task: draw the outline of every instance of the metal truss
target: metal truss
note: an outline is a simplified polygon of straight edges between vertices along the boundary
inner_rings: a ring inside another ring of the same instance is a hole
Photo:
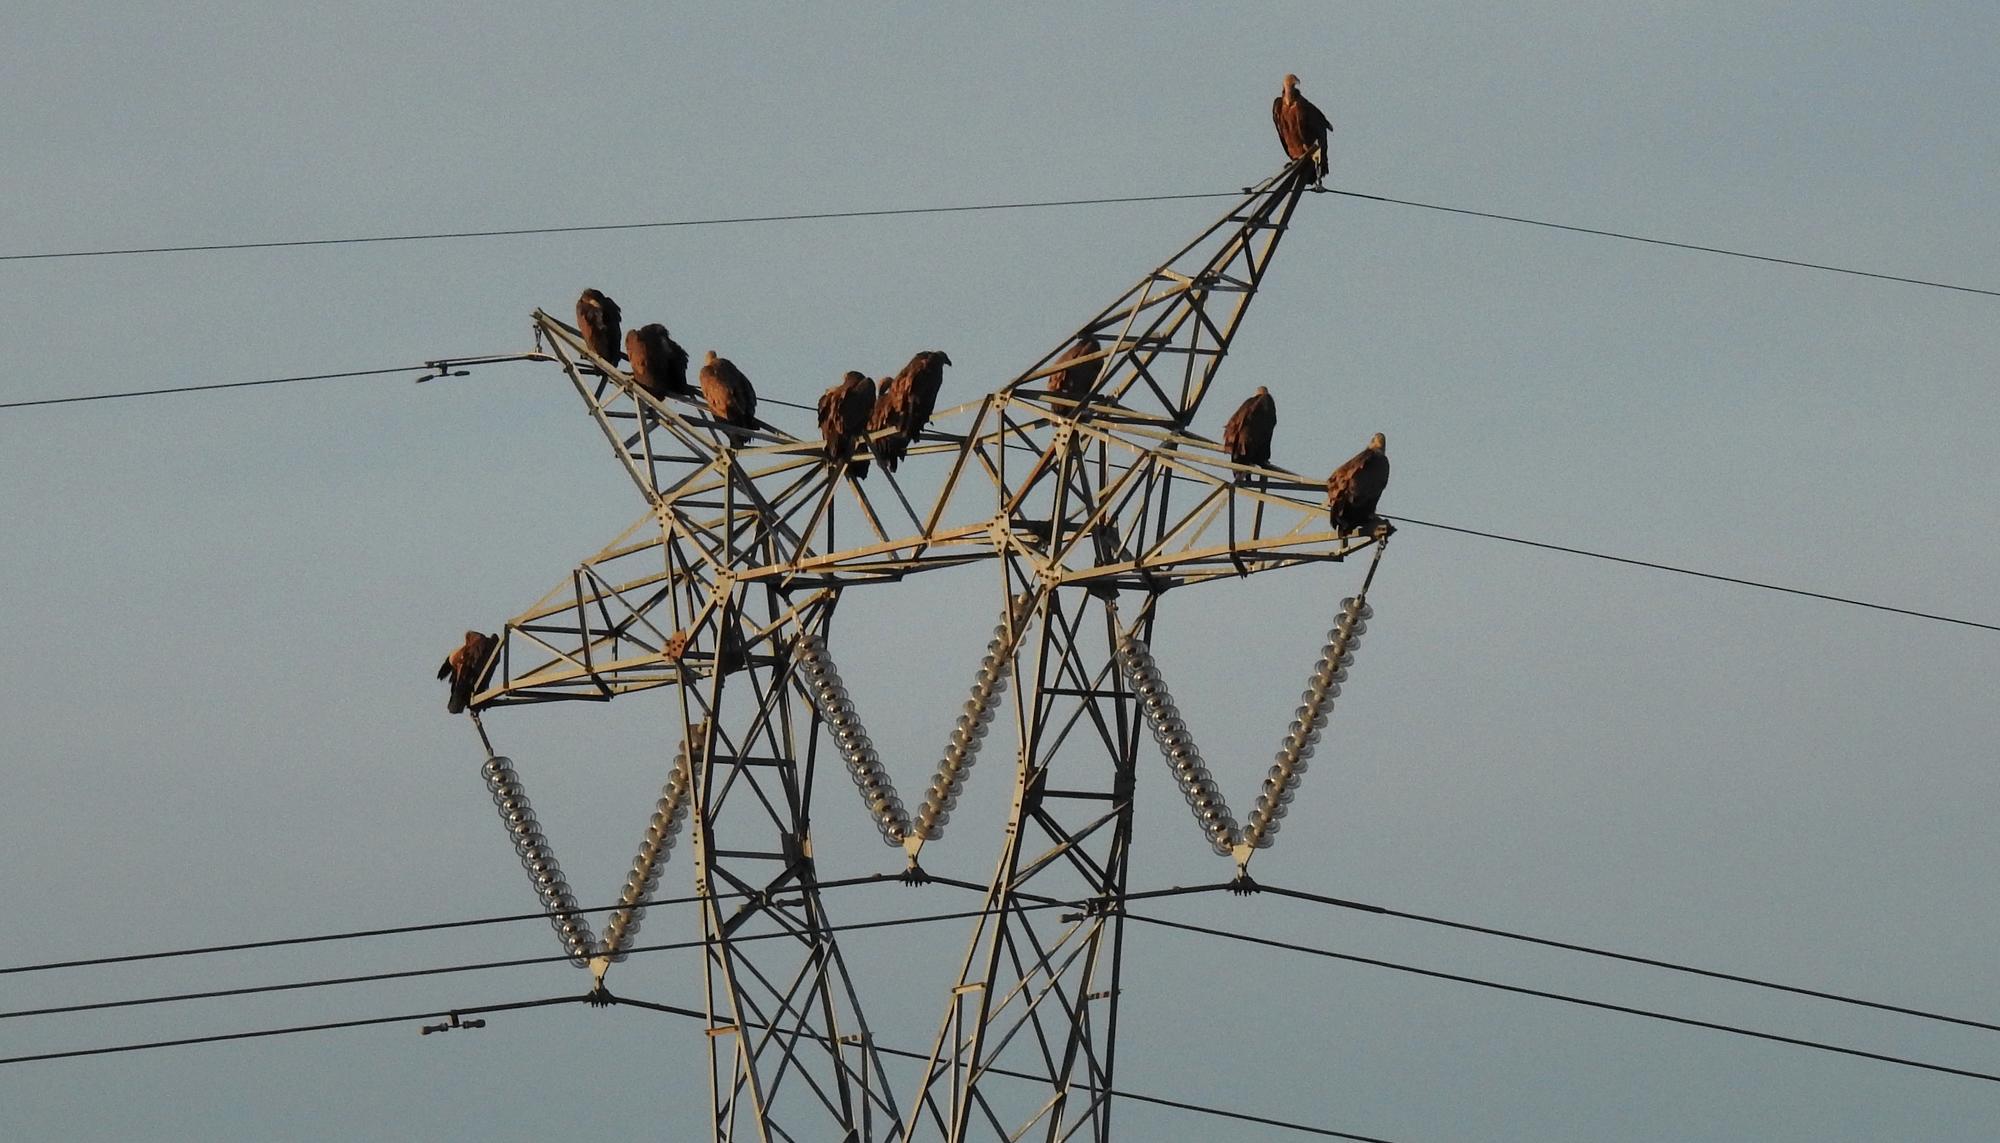
[[[1191,427],[1313,172],[1301,161],[1247,191],[1228,213],[1006,385],[938,415],[896,472],[866,486],[825,461],[819,439],[759,428],[740,445],[693,400],[655,400],[546,312],[533,316],[541,345],[563,368],[648,505],[644,516],[508,625],[474,701],[476,710],[667,688],[678,712],[696,889],[704,895],[714,1139],[1109,1139],[1123,925],[1138,762],[1148,730],[1167,756],[1212,845],[1242,868],[1274,835],[1362,628],[1366,585],[1345,607],[1279,758],[1248,828],[1237,826],[1181,726],[1147,646],[1167,590],[1345,558],[1372,547],[1371,580],[1389,530],[1344,535],[1328,526],[1322,483],[1275,467],[1243,467]],[[901,847],[914,877],[925,845],[937,842],[991,720],[1015,743],[1013,800],[997,864],[926,1063],[904,1101],[892,1096],[821,905],[812,853],[812,800],[818,761],[840,760],[887,843]],[[842,593],[983,560],[1000,570],[999,623],[960,720],[915,810],[906,806],[841,682],[828,624]],[[644,894],[669,806],[666,794],[626,892]],[[1092,362],[1101,368],[1083,391],[1052,393],[1046,379]],[[599,978],[637,925],[629,909],[616,937],[593,945]]]

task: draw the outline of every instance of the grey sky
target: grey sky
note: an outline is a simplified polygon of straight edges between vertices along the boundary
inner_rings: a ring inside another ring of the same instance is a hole
[[[1999,289],[2000,11],[1986,4],[1545,4],[696,7],[14,4],[0,40],[0,253],[1235,189],[1278,168],[1267,106],[1287,70],[1333,118],[1336,186]],[[517,614],[642,509],[558,374],[512,366],[421,389],[398,377],[0,412],[0,643],[0,824],[16,857],[0,894],[0,965],[526,910],[531,898],[478,781],[479,747],[429,675],[460,632]],[[1265,880],[1987,1020],[1995,1010],[1996,635],[1407,528],[1385,557],[1370,639]],[[1306,200],[1225,369],[1215,420],[1258,383],[1279,400],[1278,461],[1323,472],[1382,430],[1397,464],[1385,511],[2000,622],[1997,301],[1320,195]],[[947,347],[956,396],[1002,383],[1221,212],[1221,202],[1183,203],[295,250],[0,263],[0,312],[13,314],[1,400],[252,379],[527,348],[527,314],[594,286],[742,365],[766,396],[808,402],[849,367],[885,373],[919,347]],[[1120,1085],[1411,1142],[1985,1139],[2000,1137],[2000,1087],[1134,926],[1128,952]],[[527,1139],[563,1132],[692,1138],[706,1079],[700,1038],[665,1017],[566,1008],[495,1017],[485,1031],[421,1039],[402,1026],[0,1069],[0,1135],[10,1138]],[[1853,1012],[1264,898],[1163,907],[1183,919],[1979,1070],[2000,1070],[1994,1034]],[[1158,653],[1233,800],[1251,797],[1346,571],[1170,595]],[[660,779],[659,708],[644,699],[495,716],[581,895],[613,890]],[[842,604],[849,680],[892,767],[913,784],[947,729],[993,612],[944,581]],[[561,966],[196,1006],[0,1022],[0,1056],[509,1000],[580,990],[582,975]],[[0,1009],[557,952],[545,928],[527,926],[141,967],[0,977]],[[965,933],[948,924],[846,941],[884,1043],[927,1038]],[[1135,886],[1219,876],[1156,763],[1144,770]],[[1006,776],[989,758],[936,865],[978,879],[991,868]],[[818,840],[833,875],[896,867],[843,787],[822,789]],[[622,967],[623,992],[693,1003],[698,962],[668,954]],[[1116,1113],[1128,1139],[1214,1139],[1217,1122],[1133,1104]],[[962,904],[900,889],[828,903],[846,920]],[[691,917],[656,911],[648,939],[691,935]]]

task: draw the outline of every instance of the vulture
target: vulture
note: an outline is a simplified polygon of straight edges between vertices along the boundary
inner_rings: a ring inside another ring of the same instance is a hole
[[[1066,367],[1048,377],[1048,390],[1053,393],[1080,398],[1089,392],[1103,369],[1104,361],[1100,359]],[[1056,361],[1058,366],[1076,359],[1097,354],[1102,351],[1102,345],[1096,337],[1086,336],[1079,340]]]
[[[662,324],[654,323],[628,332],[625,337],[625,350],[634,382],[643,390],[658,399],[664,399],[670,395],[687,395],[691,392],[687,379],[688,355],[685,349],[671,339],[667,330]]]
[[[818,421],[825,444],[825,454],[829,463],[837,466],[847,461],[855,478],[866,478],[869,463],[865,460],[852,461],[855,435],[866,431],[876,404],[876,383],[861,372],[849,371],[840,383],[827,390],[818,401]]]
[[[605,362],[615,364],[620,360],[621,330],[621,311],[617,303],[595,288],[583,291],[576,304],[577,328],[587,348]]]
[[[1368,447],[1340,466],[1330,475],[1328,482],[1329,517],[1337,533],[1344,534],[1365,530],[1373,525],[1378,502],[1388,482],[1390,469],[1384,434],[1378,433],[1371,438]]]
[[[868,426],[870,434],[892,428],[892,434],[873,441],[873,452],[888,471],[895,472],[910,443],[927,426],[942,384],[944,367],[952,364],[947,354],[939,349],[917,352],[896,377],[882,384]]]
[[[451,689],[446,710],[452,714],[462,713],[468,706],[482,670],[498,646],[498,637],[474,631],[466,631],[463,644],[451,651],[439,669],[437,679],[450,679]]]
[[[1265,386],[1259,386],[1254,395],[1243,402],[1225,424],[1222,438],[1234,464],[1242,465],[1267,466],[1270,460],[1271,444],[1276,418],[1275,402]],[[1236,478],[1239,483],[1247,478],[1248,473],[1238,472]]]
[[[1330,125],[1325,115],[1299,92],[1297,76],[1289,74],[1284,77],[1282,95],[1273,101],[1272,117],[1287,157],[1294,160],[1312,154],[1315,161],[1316,186],[1323,187],[1323,180],[1328,171],[1328,140]]]
[[[756,416],[757,397],[751,382],[730,360],[721,358],[711,349],[706,352],[705,362],[699,375],[701,389],[706,405],[715,418],[725,423],[747,429],[756,428],[760,423]],[[742,447],[748,439],[748,433],[730,432],[735,447]]]

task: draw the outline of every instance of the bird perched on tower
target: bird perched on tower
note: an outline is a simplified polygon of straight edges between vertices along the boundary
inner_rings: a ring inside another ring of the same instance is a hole
[[[818,401],[818,421],[825,445],[825,454],[829,463],[836,466],[844,464],[857,479],[865,478],[870,468],[866,459],[854,460],[854,435],[866,430],[876,403],[876,383],[861,372],[848,371],[840,383],[827,390]]]
[[[1048,377],[1049,392],[1074,397],[1081,397],[1089,392],[1103,369],[1104,360],[1101,358],[1067,366]],[[1101,353],[1103,344],[1096,338],[1088,335],[1081,338],[1056,361],[1057,366]]]
[[[684,348],[672,340],[666,327],[656,322],[626,333],[625,350],[634,382],[642,389],[656,398],[663,399],[670,395],[686,396],[691,393],[687,378],[688,354]]]
[[[1231,456],[1232,463],[1240,465],[1268,466],[1270,459],[1271,446],[1276,417],[1275,402],[1265,386],[1259,386],[1254,394],[1242,403],[1225,424],[1222,439]],[[1235,479],[1241,483],[1248,477],[1248,473],[1238,472]]]
[[[599,290],[593,288],[584,290],[576,304],[577,328],[586,346],[602,360],[615,364],[620,358],[622,312],[617,303]]]
[[[447,708],[450,714],[462,713],[468,706],[473,692],[488,660],[498,647],[498,637],[474,631],[467,631],[462,645],[450,652],[439,669],[437,676],[440,680],[450,679],[451,687]]]
[[[952,363],[946,353],[940,350],[924,350],[914,355],[898,375],[881,386],[868,427],[872,434],[888,428],[894,431],[873,441],[873,452],[886,469],[893,473],[905,455],[909,444],[928,424],[943,380],[942,369]]]
[[[728,359],[721,358],[711,349],[706,352],[705,363],[699,374],[700,385],[707,408],[719,421],[746,429],[756,428],[760,423],[756,416],[756,393],[748,378]],[[735,447],[742,447],[748,439],[748,433],[731,432],[730,436]]]
[[[1389,479],[1390,464],[1386,454],[1386,440],[1383,434],[1376,432],[1366,448],[1336,469],[1328,479],[1329,518],[1337,533],[1341,535],[1366,530],[1375,524],[1377,505]]]
[[[1288,74],[1284,77],[1282,94],[1272,104],[1272,117],[1287,157],[1294,160],[1306,155],[1314,155],[1315,189],[1324,189],[1323,181],[1328,171],[1328,139],[1331,128],[1327,117],[1299,91],[1297,75]]]

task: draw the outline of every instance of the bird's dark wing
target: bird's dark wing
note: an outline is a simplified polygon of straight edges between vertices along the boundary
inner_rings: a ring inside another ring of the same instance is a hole
[[[1247,452],[1248,434],[1247,426],[1252,412],[1258,400],[1253,396],[1241,404],[1232,414],[1226,422],[1223,430],[1222,439],[1225,446],[1233,455],[1242,455]]]

